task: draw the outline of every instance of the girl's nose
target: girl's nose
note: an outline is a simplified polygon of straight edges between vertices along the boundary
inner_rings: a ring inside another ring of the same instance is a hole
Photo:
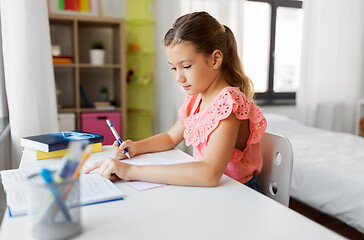
[[[185,82],[185,78],[183,74],[180,74],[182,73],[177,71],[176,78],[177,82],[181,83]]]

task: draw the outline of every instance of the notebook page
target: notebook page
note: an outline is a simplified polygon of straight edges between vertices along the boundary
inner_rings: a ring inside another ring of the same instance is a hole
[[[188,162],[191,162],[191,160],[183,159],[175,159],[164,157],[157,153],[152,153],[154,154],[145,154],[136,156],[130,159],[128,159],[122,160],[122,162],[133,165],[161,165],[176,164]],[[153,183],[141,181],[128,181],[130,182],[123,181],[124,183],[133,188],[140,191],[165,186],[167,184]]]
[[[29,175],[37,174],[41,168],[37,167],[35,168],[30,168],[6,170],[0,172],[3,185],[7,195],[7,203],[10,216],[26,215],[27,201],[24,192],[25,183]],[[97,174],[82,174],[79,179],[80,189],[80,203],[82,206],[110,201],[123,199],[124,193],[109,180]],[[58,166],[49,167],[50,170],[56,170]]]

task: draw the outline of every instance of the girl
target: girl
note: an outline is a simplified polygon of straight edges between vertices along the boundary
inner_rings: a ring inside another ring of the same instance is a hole
[[[113,158],[92,164],[86,171],[86,174],[98,168],[98,173],[110,179],[117,177],[127,181],[138,180],[178,185],[199,186],[217,186],[224,173],[236,180],[260,191],[255,175],[259,173],[262,166],[262,162],[259,142],[266,128],[266,122],[261,112],[253,102],[253,86],[250,80],[244,73],[237,51],[236,41],[232,32],[227,26],[222,25],[206,12],[196,12],[179,17],[166,34],[163,41],[169,64],[176,77],[176,80],[187,93],[185,101],[179,110],[179,119],[169,131],[135,142],[128,140],[123,142],[120,147],[116,141],[113,146]],[[123,150],[127,148],[131,157],[140,154],[168,150],[177,146],[184,138],[186,145],[193,144],[193,155],[198,161],[180,164],[157,166],[139,166],[127,164],[117,161],[126,157]]]

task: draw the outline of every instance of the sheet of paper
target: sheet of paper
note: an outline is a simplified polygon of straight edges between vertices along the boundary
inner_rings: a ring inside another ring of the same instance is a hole
[[[152,154],[145,154],[136,156],[130,159],[126,159],[121,161],[123,162],[134,165],[161,165],[176,164],[188,162],[192,161],[185,158],[173,159],[162,156],[163,155],[158,153],[154,153]],[[159,187],[166,186],[166,184],[153,183],[141,181],[131,181],[129,182],[123,181],[124,183],[133,188],[140,191]]]

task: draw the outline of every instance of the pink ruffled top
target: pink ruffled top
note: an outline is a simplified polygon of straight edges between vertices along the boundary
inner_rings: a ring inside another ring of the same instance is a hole
[[[211,104],[205,110],[198,112],[201,99],[200,94],[192,95],[188,95],[179,110],[179,118],[181,122],[185,127],[184,136],[186,146],[193,145],[193,157],[201,161],[205,149],[208,143],[210,135],[217,127],[220,121],[224,120],[233,112],[236,118],[242,120],[249,119],[250,135],[247,141],[246,146],[243,151],[234,148],[232,155],[225,171],[225,174],[242,183],[248,182],[252,177],[260,172],[262,167],[262,161],[260,145],[261,138],[266,129],[266,121],[259,108],[253,103],[248,101],[244,93],[237,87],[226,87],[220,91]]]

